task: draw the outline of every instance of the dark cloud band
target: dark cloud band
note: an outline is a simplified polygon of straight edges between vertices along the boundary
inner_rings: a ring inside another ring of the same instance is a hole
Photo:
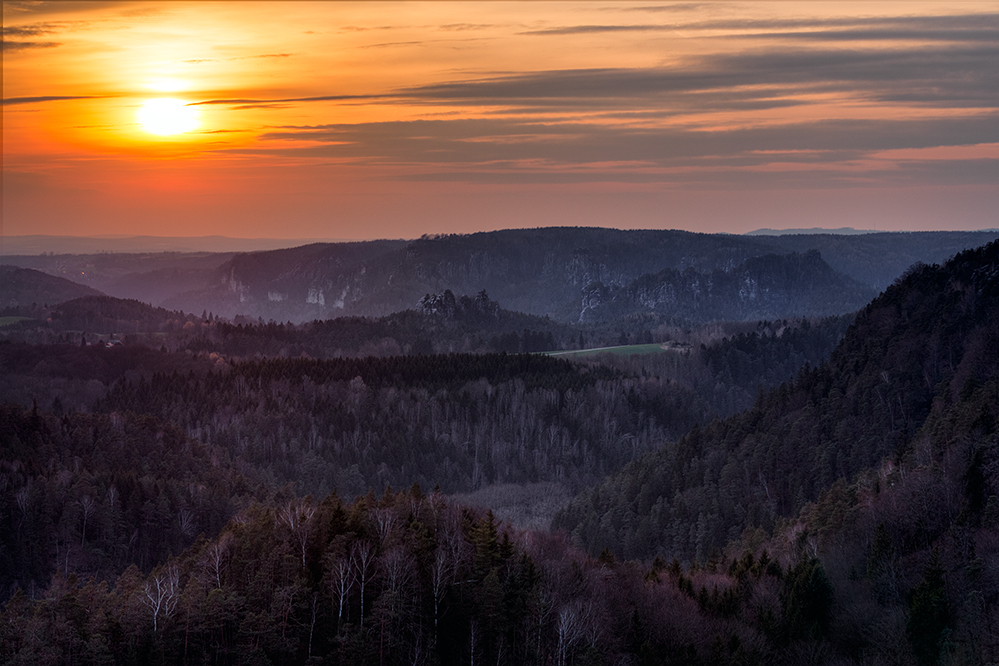
[[[106,96],[37,96],[35,97],[24,97],[6,98],[1,101],[3,106],[11,105],[30,104],[57,101],[88,99],[98,99]]]

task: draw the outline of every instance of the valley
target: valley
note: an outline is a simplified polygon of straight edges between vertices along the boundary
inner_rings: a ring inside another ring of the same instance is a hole
[[[540,229],[229,254],[22,257],[3,269],[0,317],[0,591],[3,595],[0,652],[5,663],[133,663],[524,664],[984,664],[999,658],[999,353],[999,241],[971,234],[900,234],[888,253],[882,235],[757,237],[583,229]],[[892,277],[889,267],[915,257]]]

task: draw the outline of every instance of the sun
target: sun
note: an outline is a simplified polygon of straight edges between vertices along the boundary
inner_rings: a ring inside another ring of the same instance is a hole
[[[167,136],[188,132],[195,129],[200,125],[199,114],[197,107],[189,106],[182,100],[171,98],[147,99],[140,107],[137,113],[138,122],[144,131],[154,135]]]

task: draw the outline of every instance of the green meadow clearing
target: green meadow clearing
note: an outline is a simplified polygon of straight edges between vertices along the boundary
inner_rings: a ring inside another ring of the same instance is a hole
[[[660,353],[668,351],[675,351],[672,349],[664,348],[662,344],[656,343],[651,344],[627,345],[581,350],[567,350],[551,352],[544,352],[548,355],[553,356],[586,356],[600,354],[629,355],[647,354]]]
[[[30,317],[12,316],[4,316],[0,318],[0,327],[4,327],[18,323],[22,321],[27,321],[32,319]]]

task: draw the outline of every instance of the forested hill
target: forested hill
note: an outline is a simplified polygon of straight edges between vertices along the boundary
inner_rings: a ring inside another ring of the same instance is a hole
[[[188,438],[176,427],[147,416],[120,413],[95,415],[74,413],[60,417],[11,405],[0,405],[0,474],[5,490],[0,497],[0,596],[6,598],[19,588],[33,595],[47,586],[56,570],[112,580],[132,563],[146,569],[191,545],[199,534],[217,534],[237,509],[273,496],[274,490],[247,479],[234,468],[229,451]]]
[[[300,494],[324,495],[335,488],[349,495],[365,492],[366,488],[403,487],[414,482],[451,492],[475,490],[487,484],[557,481],[578,490],[669,438],[675,438],[711,413],[709,405],[691,390],[674,382],[630,376],[601,367],[587,367],[540,355],[449,355],[327,360],[275,359],[234,363],[206,375],[160,374],[134,380],[122,376],[94,408],[99,411],[131,411],[173,422],[204,442],[223,446],[248,465],[268,472],[278,484],[292,483]]]
[[[677,231],[632,231],[581,228],[511,229],[477,234],[424,237],[401,246],[384,245],[382,254],[370,255],[371,244],[357,244],[364,254],[343,244],[318,245],[279,251],[237,256],[219,268],[213,282],[200,292],[181,295],[166,304],[192,310],[203,306],[229,317],[239,313],[295,321],[349,314],[382,315],[414,307],[424,295],[449,289],[456,293],[476,293],[484,289],[511,310],[543,316],[580,300],[581,289],[595,280],[621,285],[643,274],[657,272],[665,267],[690,266],[704,270],[733,266],[759,253],[759,239],[699,234]]]
[[[102,293],[94,289],[68,280],[31,269],[12,266],[0,266],[0,310],[13,309],[24,306],[52,304],[52,305],[84,296],[96,296]]]
[[[148,305],[132,299],[120,299],[107,296],[87,296],[63,303],[49,313],[49,325],[56,331],[81,330],[96,333],[110,333],[120,337],[141,332],[152,332],[180,330],[187,322],[196,321],[196,317],[177,311],[170,311]]]
[[[228,318],[240,314],[267,319],[301,321],[345,315],[379,316],[413,307],[425,294],[446,291],[471,294],[484,290],[510,310],[577,321],[582,307],[583,290],[594,282],[620,289],[644,275],[692,269],[700,273],[728,272],[755,257],[818,250],[832,269],[878,292],[914,262],[940,262],[957,252],[995,239],[994,232],[929,232],[906,234],[872,234],[848,237],[831,235],[756,237],[693,233],[674,230],[625,230],[590,228],[546,228],[506,230],[465,235],[428,236],[411,242],[385,241],[350,244],[320,244],[285,250],[238,255],[219,267],[202,286],[157,303],[167,308],[198,312],[205,308]]]
[[[641,312],[651,312],[683,321],[741,320],[769,319],[793,316],[826,316],[856,311],[876,295],[873,289],[833,270],[822,258],[818,251],[812,250],[803,254],[771,255],[750,258],[733,269],[700,273],[691,268],[684,271],[666,269],[654,275],[644,275],[620,289],[597,282],[585,287],[579,317],[581,321],[606,320]]]
[[[2,311],[10,317],[0,336],[6,339],[34,344],[74,342],[117,339],[133,345],[218,353],[228,356],[306,356],[321,358],[349,355],[380,356],[442,352],[534,352],[555,350],[577,337],[579,329],[545,318],[506,311],[482,292],[475,298],[490,307],[487,313],[463,311],[438,312],[431,309],[409,310],[378,318],[344,317],[295,325],[237,317],[235,321],[223,320],[204,310],[200,316],[151,306],[135,300],[101,296],[88,296],[49,306],[39,303],[8,308]],[[636,332],[656,326],[654,322],[623,322],[588,328],[587,333],[593,347],[623,331]],[[464,295],[455,300],[459,305],[472,299]]]
[[[701,348],[637,357],[617,357],[616,369],[596,362],[578,364],[542,355],[468,354],[326,359],[286,358],[235,360],[213,353],[168,352],[130,343],[114,346],[69,344],[43,345],[0,343],[0,399],[20,403],[0,407],[0,505],[0,596],[45,587],[56,569],[112,579],[133,561],[145,570],[192,543],[200,532],[213,536],[233,511],[253,499],[327,494],[335,488],[345,497],[363,494],[370,488],[405,487],[417,481],[427,488],[468,491],[489,485],[542,481],[573,492],[712,416],[745,407],[761,381],[769,385],[793,373],[802,363],[826,357],[848,322],[837,319],[813,323],[773,322]],[[108,313],[131,314],[130,302],[117,302]],[[136,314],[154,312],[143,305]]]
[[[996,378],[999,367],[999,240],[979,249],[963,252],[942,266],[916,266],[863,310],[827,363],[801,372],[796,380],[762,395],[752,410],[697,430],[632,464],[577,499],[556,520],[556,525],[569,530],[594,553],[606,547],[628,557],[663,553],[701,561],[755,527],[771,530],[782,520],[793,516],[838,480],[846,480],[887,460],[898,462],[913,454],[915,438],[935,402],[944,405]]]

